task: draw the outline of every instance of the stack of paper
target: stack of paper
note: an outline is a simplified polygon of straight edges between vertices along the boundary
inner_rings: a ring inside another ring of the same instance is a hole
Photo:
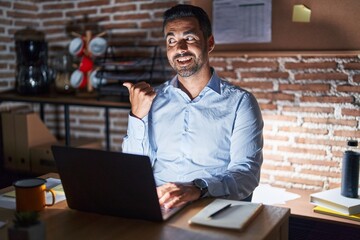
[[[315,205],[314,212],[322,213],[325,214],[349,219],[357,221],[360,221],[360,198],[350,198],[342,196],[340,188],[337,188],[325,191],[316,193],[310,195],[310,202]],[[360,193],[360,188],[359,191]]]

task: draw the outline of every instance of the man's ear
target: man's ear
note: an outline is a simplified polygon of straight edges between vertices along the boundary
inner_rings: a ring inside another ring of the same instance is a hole
[[[208,53],[212,52],[215,46],[215,42],[214,37],[212,34],[208,39]]]

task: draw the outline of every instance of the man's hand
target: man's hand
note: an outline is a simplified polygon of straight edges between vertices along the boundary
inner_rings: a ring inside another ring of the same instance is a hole
[[[129,97],[131,105],[131,113],[136,117],[140,119],[141,119],[147,115],[151,107],[153,101],[156,95],[156,93],[154,90],[148,83],[144,82],[139,82],[135,84],[133,84],[129,82],[126,82],[122,85],[128,88],[129,93]]]
[[[159,203],[166,208],[178,207],[188,202],[193,201],[199,199],[201,193],[200,190],[191,183],[167,183],[159,187],[157,187],[157,192],[159,199]]]

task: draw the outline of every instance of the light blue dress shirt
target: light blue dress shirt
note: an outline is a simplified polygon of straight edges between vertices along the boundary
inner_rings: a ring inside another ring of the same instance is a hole
[[[256,100],[252,94],[221,79],[214,72],[207,85],[195,99],[191,100],[188,95],[179,88],[177,76],[156,88],[157,94],[148,115],[141,120],[130,115],[129,117],[127,134],[124,138],[123,145],[123,152],[143,155],[147,155],[151,158],[155,179],[158,186],[168,182],[190,182],[197,178],[204,179],[208,184],[208,195],[216,197],[223,197],[240,200],[245,198],[251,194],[259,182],[262,157],[263,138],[262,136],[263,122],[260,109]]]

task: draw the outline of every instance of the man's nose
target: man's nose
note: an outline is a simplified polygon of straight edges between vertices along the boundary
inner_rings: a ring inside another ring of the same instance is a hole
[[[187,45],[186,40],[180,40],[178,43],[178,47],[177,45],[178,50],[187,50],[188,49]]]

